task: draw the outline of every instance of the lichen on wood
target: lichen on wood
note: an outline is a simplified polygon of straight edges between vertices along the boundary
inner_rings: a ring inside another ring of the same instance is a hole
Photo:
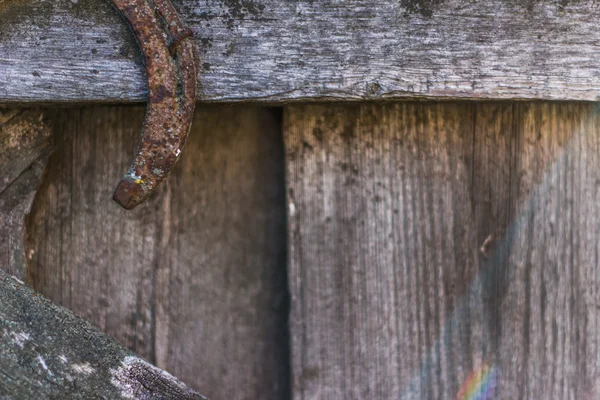
[[[124,348],[114,340],[72,313],[37,294],[18,279],[12,277],[0,270],[0,362],[0,398],[22,400],[55,399],[148,399],[200,400],[205,398],[169,374],[151,365]]]

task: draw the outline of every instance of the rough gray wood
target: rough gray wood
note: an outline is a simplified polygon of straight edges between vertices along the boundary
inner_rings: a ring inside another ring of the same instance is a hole
[[[159,193],[133,211],[124,211],[111,200],[112,191],[133,156],[144,113],[143,107],[124,106],[84,108],[61,111],[56,126],[56,152],[50,161],[47,176],[37,195],[28,224],[29,280],[38,291],[90,321],[137,353],[214,399],[285,399],[288,393],[287,310],[285,259],[285,218],[283,147],[277,115],[268,109],[247,107],[204,107],[197,111],[190,136],[181,160]]]
[[[8,275],[0,268],[0,365],[0,397],[5,400],[88,399],[200,400],[204,398],[169,374],[147,363],[89,324],[69,311],[52,303],[32,290],[17,279]]]
[[[29,211],[37,189],[41,183],[44,170],[46,166],[51,148],[51,122],[41,109],[31,109],[25,110],[14,108],[9,109],[0,109],[0,264],[6,272],[21,279],[25,276],[25,257],[23,240],[25,217]]]
[[[600,32],[597,28],[600,10],[595,0],[482,0],[474,1],[452,0],[297,0],[173,0],[176,6],[193,29],[203,58],[203,67],[199,74],[199,99],[207,101],[263,101],[267,102],[316,99],[385,99],[409,97],[464,98],[525,98],[597,100],[600,87],[599,48]],[[140,57],[132,37],[107,0],[0,0],[0,102],[53,101],[141,101],[146,94]]]
[[[488,364],[496,379],[494,399],[593,399],[600,395],[599,293],[600,199],[600,120],[597,108],[589,104],[515,103],[406,103],[402,104],[346,106],[296,106],[285,108],[284,129],[286,141],[291,308],[290,325],[292,352],[293,396],[297,400],[356,398],[407,399],[455,399],[470,374]]]

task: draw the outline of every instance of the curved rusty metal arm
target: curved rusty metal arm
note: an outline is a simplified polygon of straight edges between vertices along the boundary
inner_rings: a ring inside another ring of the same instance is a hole
[[[147,199],[167,176],[179,158],[190,129],[194,111],[196,94],[196,80],[199,62],[199,58],[192,40],[192,33],[181,20],[169,0],[111,0],[117,9],[130,25],[144,56],[147,71],[148,91],[148,103],[140,141],[135,158],[128,171],[119,183],[113,196],[114,200],[126,209],[131,209]]]

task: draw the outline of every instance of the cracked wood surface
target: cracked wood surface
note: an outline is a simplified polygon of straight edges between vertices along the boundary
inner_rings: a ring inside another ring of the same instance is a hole
[[[198,76],[198,99],[205,101],[255,101],[272,102],[335,99],[347,100],[428,97],[438,98],[551,99],[597,100],[600,87],[599,49],[600,37],[597,22],[600,18],[600,7],[595,0],[482,0],[474,1],[452,0],[292,0],[174,0],[175,6],[193,29],[202,59],[202,67]],[[142,60],[130,32],[106,0],[2,0],[0,4],[0,102],[75,102],[88,101],[119,102],[142,101],[146,94]]]

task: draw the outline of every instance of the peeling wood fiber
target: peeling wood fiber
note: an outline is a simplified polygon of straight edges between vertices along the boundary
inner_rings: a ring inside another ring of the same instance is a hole
[[[198,99],[205,101],[257,101],[272,102],[333,99],[349,100],[418,97],[441,98],[542,99],[597,100],[600,87],[599,49],[600,37],[597,22],[600,18],[600,7],[595,0],[558,1],[477,0],[353,0],[293,1],[271,0],[180,0],[173,2],[186,23],[191,26],[203,61],[198,76]],[[0,102],[74,102],[87,101],[118,102],[141,101],[147,96],[141,57],[127,28],[107,1],[87,0],[25,1],[0,1]]]

